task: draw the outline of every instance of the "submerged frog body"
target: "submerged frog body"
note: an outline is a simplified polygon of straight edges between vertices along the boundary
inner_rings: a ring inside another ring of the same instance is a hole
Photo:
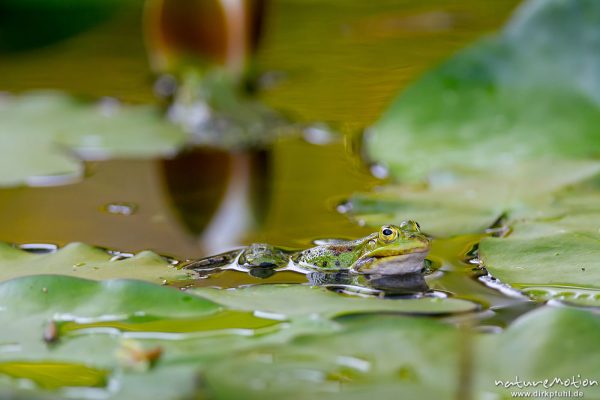
[[[365,237],[351,241],[333,241],[300,251],[292,251],[265,244],[253,244],[243,249],[195,261],[187,265],[186,268],[201,270],[211,269],[233,264],[243,268],[283,268],[288,266],[310,271],[325,271],[348,270],[353,273],[362,274],[394,275],[415,273],[423,271],[425,258],[430,248],[430,240],[420,232],[419,225],[413,221],[405,221],[398,226],[392,225],[383,225],[380,230]]]

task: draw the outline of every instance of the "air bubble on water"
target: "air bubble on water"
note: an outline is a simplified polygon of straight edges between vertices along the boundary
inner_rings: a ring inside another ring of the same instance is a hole
[[[105,205],[103,209],[107,212],[112,214],[121,215],[125,215],[127,216],[132,215],[137,212],[138,207],[136,203],[122,202],[112,202],[114,203],[109,203]]]

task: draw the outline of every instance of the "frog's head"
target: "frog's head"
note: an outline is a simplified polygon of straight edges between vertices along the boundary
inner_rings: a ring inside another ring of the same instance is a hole
[[[402,222],[399,226],[387,225],[382,226],[378,233],[371,234],[360,250],[360,256],[352,266],[352,271],[362,274],[370,274],[393,275],[420,272],[423,268],[425,258],[430,248],[430,239],[421,233],[418,223],[409,220]]]

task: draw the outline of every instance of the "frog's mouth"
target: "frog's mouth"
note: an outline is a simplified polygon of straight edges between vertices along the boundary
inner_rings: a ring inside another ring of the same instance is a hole
[[[392,251],[388,249],[376,250],[365,255],[358,259],[354,264],[351,269],[354,273],[365,274],[395,275],[417,273],[422,271],[424,267],[424,261],[429,249],[428,247],[416,247],[412,249],[404,249],[401,251]]]

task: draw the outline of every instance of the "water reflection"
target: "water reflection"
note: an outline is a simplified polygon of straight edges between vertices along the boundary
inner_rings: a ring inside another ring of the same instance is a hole
[[[270,150],[260,150],[240,152],[227,152],[214,149],[196,148],[185,152],[172,159],[161,161],[161,169],[168,198],[177,217],[190,233],[198,238],[205,253],[212,254],[226,250],[240,243],[248,230],[260,228],[264,223],[271,200],[272,158]]]
[[[347,292],[352,292],[353,287],[372,289],[374,294],[378,295],[395,296],[406,296],[422,294],[431,291],[422,273],[414,273],[398,275],[360,275],[352,274],[347,271],[343,271],[333,273],[313,272],[307,276],[310,283],[314,285],[328,287],[329,289]]]

